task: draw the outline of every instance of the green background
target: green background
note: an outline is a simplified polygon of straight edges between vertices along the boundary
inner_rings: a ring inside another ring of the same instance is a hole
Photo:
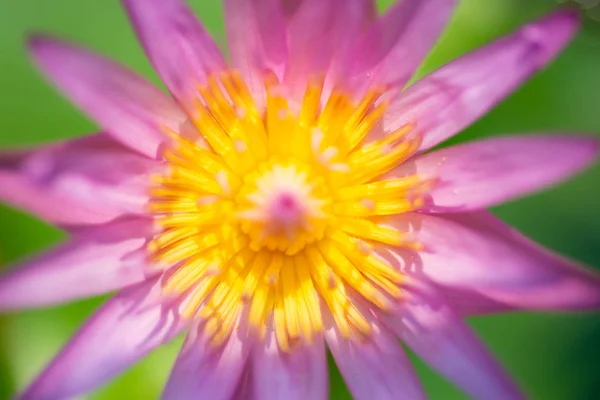
[[[0,0],[0,147],[28,144],[75,136],[94,131],[96,127],[50,87],[28,62],[23,43],[25,32],[49,31],[77,41],[123,62],[158,83],[157,79],[138,44],[118,1],[44,0]],[[561,315],[513,313],[504,315],[473,318],[470,323],[532,399],[597,399],[600,387],[600,314],[577,314]],[[452,141],[462,141],[493,134],[535,131],[600,132],[600,23],[587,17],[582,32],[556,62],[535,77],[485,117]],[[600,269],[600,167],[597,166],[572,180],[545,192],[496,208],[495,213],[541,243]],[[61,347],[102,299],[93,299],[49,309],[0,316],[0,398],[7,398],[24,387]],[[462,0],[450,27],[422,70],[430,70],[502,34],[556,6],[554,0]],[[158,397],[180,345],[180,340],[163,347],[120,377],[86,398],[95,399],[150,399]],[[23,213],[0,205],[0,264],[5,265],[34,253],[64,239],[64,234]],[[219,43],[225,48],[223,15],[220,0],[191,0],[192,6]],[[416,359],[417,370],[431,399],[461,399],[466,397]],[[349,395],[338,372],[332,366],[331,393],[332,399],[348,399]],[[392,1],[381,1],[382,8]]]

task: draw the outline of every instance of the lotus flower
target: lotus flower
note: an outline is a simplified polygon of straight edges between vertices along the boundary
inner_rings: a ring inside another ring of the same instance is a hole
[[[0,198],[70,232],[69,241],[8,271],[0,280],[0,309],[8,311],[55,304],[116,291],[21,396],[25,399],[61,399],[89,392],[184,330],[188,335],[163,393],[165,399],[325,399],[328,395],[326,348],[330,351],[355,399],[421,399],[425,395],[403,350],[401,342],[474,398],[508,400],[523,396],[462,320],[465,316],[512,310],[590,310],[600,306],[600,278],[535,244],[484,210],[489,207],[559,182],[588,166],[598,155],[598,141],[583,136],[543,134],[499,137],[427,152],[477,119],[530,75],[551,61],[577,30],[579,18],[570,11],[558,11],[445,66],[406,88],[407,82],[439,36],[455,5],[454,0],[403,0],[379,16],[372,0],[224,0],[231,61],[227,63],[207,33],[181,0],[123,0],[124,6],[150,59],[171,95],[165,94],[125,68],[85,50],[51,37],[32,36],[28,46],[37,65],[58,87],[106,130],[100,133],[32,149],[5,151],[0,161]]]

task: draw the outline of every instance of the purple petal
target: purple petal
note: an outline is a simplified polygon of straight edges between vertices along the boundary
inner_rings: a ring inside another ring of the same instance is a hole
[[[358,41],[364,34],[366,29],[373,24],[377,16],[376,3],[372,0],[344,0],[336,5],[335,14],[336,26],[331,26],[328,35],[328,40],[333,40],[335,44],[331,57],[331,63],[326,82],[324,93],[324,97],[329,94],[330,87],[337,85],[341,85],[348,91],[352,91],[349,80],[348,68],[356,59],[357,55],[356,46]]]
[[[145,245],[147,238],[152,235],[151,221],[141,219],[114,222],[80,231],[68,242],[46,253],[10,270],[0,278],[0,311],[51,305],[68,301],[106,293],[141,281],[146,279],[144,268],[147,263]]]
[[[253,356],[253,373],[255,392],[255,398],[263,400],[276,400],[285,398],[290,400],[319,399],[324,400],[328,398],[328,370],[323,338],[314,338],[316,343],[295,349],[290,353],[285,353],[280,350],[275,339],[275,335],[272,331],[265,343],[256,346]]]
[[[456,4],[456,0],[404,0],[395,4],[368,29],[357,44],[349,61],[348,71],[349,75],[362,84],[381,86],[392,86],[401,89],[409,80],[437,40],[448,21]]]
[[[399,176],[416,173],[425,179],[434,179],[435,185],[430,194],[431,202],[425,210],[432,212],[461,212],[489,207],[552,185],[580,171],[596,159],[600,143],[597,139],[554,135],[519,136],[488,139],[452,147],[420,156],[397,169],[393,174]]]
[[[183,0],[122,0],[141,42],[151,62],[167,87],[171,92],[183,105],[190,106],[190,102],[196,95],[197,87],[205,82],[207,75],[226,69],[225,63],[216,45]]]
[[[191,331],[177,360],[170,376],[163,395],[164,400],[193,400],[197,399],[228,400],[234,395],[243,373],[252,343],[241,330],[234,329],[234,332],[222,347],[215,347],[200,334],[197,338]]]
[[[290,18],[298,9],[303,0],[279,0],[282,4],[282,8],[286,17]]]
[[[538,21],[525,26],[512,35],[501,39],[496,42],[463,57],[441,68],[410,87],[394,102],[390,106],[383,122],[385,132],[391,132],[408,123],[416,123],[417,129],[424,135],[421,149],[426,150],[459,132],[480,117],[512,91],[533,73],[549,63],[568,42],[578,29],[578,15],[571,11],[558,11]]]
[[[299,98],[303,94],[310,76],[324,75],[329,67],[334,49],[333,45],[334,41],[330,36],[330,32],[336,25],[335,20],[338,0],[329,1],[315,0],[302,0],[294,13],[289,17],[287,37],[289,57],[285,75],[286,86],[290,89],[290,97]]]
[[[280,0],[225,0],[224,4],[231,60],[232,66],[240,70],[246,82],[254,94],[255,100],[260,101],[264,94],[264,70],[271,70],[282,80],[287,56],[287,48],[285,26],[285,21]]]
[[[363,27],[374,20],[377,15],[377,9],[376,0],[343,0],[342,4],[347,5],[348,8],[354,8],[356,12],[360,12],[361,16],[360,18],[363,22]],[[282,4],[282,8],[287,19],[292,19],[299,10],[301,5],[306,0],[277,0]],[[340,12],[344,12],[343,7],[340,7]]]
[[[327,88],[325,92],[329,91],[331,85],[335,83],[336,75],[347,61],[351,47],[367,24],[373,18],[374,10],[372,0],[333,0],[329,1],[315,0],[302,0],[289,17],[287,36],[289,55],[285,77],[286,85],[290,91],[289,95],[293,98],[298,98],[304,94],[309,77],[317,77],[324,76],[329,72]]]
[[[151,173],[160,167],[155,161],[132,152],[115,141],[106,134],[102,133],[65,142],[57,143],[32,149],[0,152],[0,198],[53,223],[60,225],[82,225],[90,223],[105,222],[127,214],[144,214],[148,196],[147,191]]]
[[[168,96],[129,70],[98,55],[54,38],[35,36],[29,42],[30,50],[35,61],[45,74],[78,105],[119,141],[131,148],[151,158],[156,158],[159,145],[165,138],[160,129],[165,126],[178,130],[187,117]]]
[[[343,339],[335,328],[329,329],[325,334],[328,346],[343,377],[353,397],[358,400],[389,400],[402,398],[407,400],[422,399],[426,398],[416,375],[400,344],[395,337],[383,327],[373,326],[374,330],[368,340],[361,342],[354,340]]]
[[[141,283],[125,290],[111,299],[90,319],[20,398],[29,400],[48,399],[62,399],[85,393],[107,381],[144,356],[156,347],[168,341],[181,331],[183,324],[175,318],[173,311],[157,301],[156,293],[151,293],[155,288],[156,280]]]
[[[467,288],[462,288],[445,286],[439,288],[440,291],[454,309],[462,315],[467,316],[480,315],[484,315],[512,311],[518,311],[519,307],[508,305],[500,301],[497,301]]]
[[[418,241],[424,244],[425,250],[417,254],[410,254],[397,250],[382,255],[399,268],[414,276],[423,276],[444,287],[453,295],[473,302],[468,308],[494,311],[519,308],[523,309],[574,310],[596,308],[600,307],[600,276],[584,269],[540,247],[488,213],[476,212],[438,216],[423,214],[412,214],[387,222],[404,231],[412,231]]]
[[[428,288],[419,287],[407,293],[401,308],[395,318],[390,323],[401,340],[426,362],[476,399],[499,400],[522,399],[523,397],[515,386],[470,330],[445,303]]]
[[[79,204],[74,204],[68,199],[50,195],[43,189],[29,181],[24,176],[13,171],[0,170],[0,200],[36,216],[41,219],[56,225],[63,227],[104,223],[112,219],[112,215],[105,215],[94,210],[88,209]]]
[[[259,400],[255,397],[254,393],[252,377],[252,372],[251,368],[247,366],[240,380],[234,393],[229,400]]]
[[[27,153],[23,153],[18,152],[3,152],[0,156],[0,199],[4,202],[33,214],[39,218],[62,227],[104,223],[109,221],[114,217],[87,208],[83,205],[74,203],[69,199],[47,193],[44,189],[32,182],[23,174],[19,170],[20,162]]]

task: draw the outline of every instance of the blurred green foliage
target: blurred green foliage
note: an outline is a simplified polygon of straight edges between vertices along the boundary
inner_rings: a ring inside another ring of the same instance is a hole
[[[41,0],[0,0],[0,146],[30,144],[76,136],[94,131],[98,128],[51,88],[28,62],[23,45],[25,34],[32,31],[48,31],[82,43],[126,64],[160,84],[146,59],[117,1]],[[598,314],[560,315],[509,314],[472,319],[471,324],[532,399],[595,399],[600,388],[598,362],[600,355],[600,318]],[[581,34],[555,63],[535,77],[485,117],[452,141],[457,142],[495,134],[534,131],[600,132],[600,24],[587,19]],[[574,179],[548,191],[494,209],[502,218],[545,245],[598,268],[600,263],[600,167],[596,167]],[[26,385],[62,346],[102,300],[94,299],[49,309],[0,316],[0,398],[7,398]],[[428,71],[556,7],[554,0],[462,0],[450,27],[422,69]],[[120,377],[87,398],[93,399],[150,399],[158,397],[180,345],[179,340],[163,347]],[[30,255],[65,238],[63,233],[19,211],[0,205],[0,262],[4,265]],[[192,6],[222,47],[226,45],[220,0],[190,0]],[[447,400],[466,398],[460,392],[415,359],[418,372],[431,398]],[[350,399],[339,373],[331,363],[331,399]],[[382,8],[392,2],[381,1]]]

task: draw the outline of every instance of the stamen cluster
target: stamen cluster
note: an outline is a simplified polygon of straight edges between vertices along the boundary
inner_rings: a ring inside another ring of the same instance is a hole
[[[363,301],[382,310],[390,310],[401,297],[402,274],[376,255],[371,249],[381,244],[419,249],[407,234],[381,222],[383,217],[412,211],[422,206],[425,184],[418,176],[384,177],[387,173],[414,154],[421,142],[410,124],[380,139],[372,134],[386,107],[382,91],[371,90],[358,100],[339,90],[333,90],[322,107],[323,79],[313,79],[309,83],[300,107],[294,111],[275,75],[265,76],[266,107],[263,113],[259,111],[248,89],[236,71],[210,76],[207,85],[198,89],[197,105],[190,113],[203,138],[187,138],[171,131],[172,143],[164,152],[165,172],[155,177],[149,206],[160,232],[148,246],[153,261],[167,270],[162,290],[170,294],[186,297],[183,316],[199,320],[216,346],[222,343],[234,329],[243,310],[247,310],[249,326],[262,338],[270,327],[274,330],[279,347],[285,350],[302,343],[310,343],[325,325],[323,309],[329,314],[343,337],[365,338],[372,332],[369,320],[356,302]]]

